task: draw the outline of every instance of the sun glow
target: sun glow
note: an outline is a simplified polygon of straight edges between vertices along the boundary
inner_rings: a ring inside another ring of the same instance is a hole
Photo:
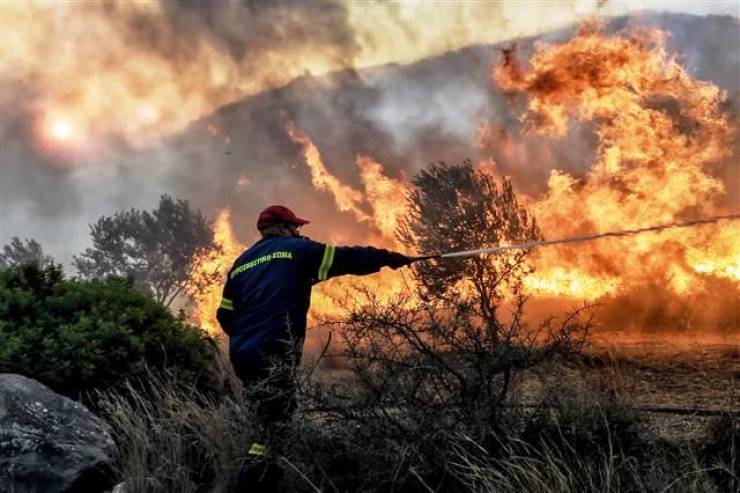
[[[65,120],[57,120],[51,123],[49,130],[50,135],[55,139],[59,141],[66,141],[70,140],[73,136],[74,130],[73,125],[69,121]]]
[[[69,111],[61,110],[55,108],[44,112],[37,124],[37,142],[46,153],[57,155],[79,156],[90,152],[92,143],[88,138],[89,129],[86,120]]]

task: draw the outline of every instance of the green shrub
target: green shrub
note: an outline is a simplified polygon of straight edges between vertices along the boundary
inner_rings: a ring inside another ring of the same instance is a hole
[[[0,270],[0,372],[19,373],[39,380],[56,391],[76,398],[93,389],[109,389],[124,379],[140,377],[147,369],[154,371],[165,370],[173,372],[183,379],[194,379],[205,369],[212,355],[212,343],[202,330],[185,322],[183,314],[175,318],[164,306],[135,289],[129,280],[117,278],[98,281],[65,279],[60,265],[41,267],[35,263]]]

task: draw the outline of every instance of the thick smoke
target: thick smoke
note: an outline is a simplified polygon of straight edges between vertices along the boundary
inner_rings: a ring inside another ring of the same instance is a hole
[[[0,238],[4,241],[12,235],[35,237],[66,262],[87,241],[87,223],[118,208],[153,206],[161,193],[168,192],[198,201],[198,195],[166,183],[171,168],[177,168],[176,174],[199,161],[183,163],[183,153],[161,140],[162,136],[181,129],[189,122],[237,98],[283,84],[308,71],[326,71],[352,65],[356,48],[344,5],[335,3],[247,2],[78,3],[2,4],[1,91],[2,184]],[[57,138],[55,125],[64,125],[70,135]],[[207,174],[210,182],[218,172],[217,167]],[[140,156],[131,149],[146,148]],[[202,140],[194,148],[204,147]]]
[[[498,63],[502,50],[511,47],[511,42],[502,45],[474,47],[400,67],[386,67],[363,71],[346,71],[327,78],[304,77],[279,90],[266,93],[223,109],[190,129],[187,138],[178,138],[175,148],[192,147],[184,162],[198,162],[203,171],[195,174],[181,173],[172,178],[188,191],[203,190],[203,173],[219,169],[212,177],[217,183],[206,202],[235,207],[238,212],[250,218],[266,200],[288,200],[310,210],[333,211],[331,198],[312,189],[307,171],[296,148],[286,136],[283,119],[286,114],[315,142],[332,172],[345,182],[358,186],[358,175],[354,162],[357,154],[369,155],[381,162],[392,177],[409,176],[430,162],[441,160],[458,162],[467,157],[477,160],[493,157],[499,172],[513,177],[518,189],[535,196],[545,189],[550,170],[558,167],[575,175],[584,174],[593,162],[597,141],[591,126],[573,127],[565,139],[551,139],[526,133],[519,119],[520,108],[491,86],[490,65]],[[713,31],[720,42],[737,35],[737,26],[723,18],[711,19],[693,17],[651,16],[639,22],[658,26],[680,24],[689,32]],[[739,67],[736,62],[726,64],[716,61],[696,68],[717,74],[719,85],[728,91],[738,87],[734,75]],[[351,215],[330,212],[321,214],[334,229],[355,228]],[[687,40],[670,40],[669,49],[690,55],[705,49]],[[517,54],[524,61],[539,38],[528,38],[517,41]],[[573,31],[569,29],[550,34],[547,42],[568,39]],[[252,183],[245,190],[236,184],[243,173]],[[220,129],[218,135],[208,135],[207,125]],[[208,142],[207,147],[189,146],[188,142]],[[364,231],[357,231],[356,240],[363,239]],[[623,20],[617,19],[620,28],[626,27]]]
[[[341,64],[350,64],[358,49],[345,7],[337,3],[276,1],[243,0],[235,2],[185,2],[164,4],[165,13],[174,32],[204,32],[228,51],[232,58],[249,71],[254,71],[256,65],[265,59],[271,51],[276,49],[290,52],[303,50],[306,54],[337,60]],[[289,71],[287,67],[282,67],[282,72]],[[137,35],[136,39],[146,39]],[[181,42],[186,41],[180,36]],[[156,29],[156,25],[149,28]]]
[[[151,140],[181,129],[186,124],[231,101],[285,83],[306,72],[323,73],[352,65],[357,48],[342,4],[302,2],[226,2],[99,3],[95,2],[49,4],[3,5],[2,79],[21,82],[39,95],[35,102],[41,115],[68,119],[74,127],[96,140],[107,137],[122,138],[130,145],[149,144]]]

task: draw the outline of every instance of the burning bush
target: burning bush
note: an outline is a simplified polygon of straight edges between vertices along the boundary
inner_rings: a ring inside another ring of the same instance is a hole
[[[350,428],[354,438],[373,459],[369,460],[351,452],[346,457],[365,485],[383,488],[420,488],[424,483],[447,489],[460,487],[449,471],[454,434],[466,435],[491,453],[499,447],[498,439],[506,425],[503,409],[514,373],[549,359],[553,354],[577,351],[592,325],[588,306],[569,313],[560,319],[549,318],[537,326],[528,326],[523,320],[526,298],[522,292],[522,280],[532,268],[526,264],[527,251],[506,256],[482,258],[419,267],[414,271],[423,296],[406,295],[385,302],[369,289],[352,298],[365,301],[350,307],[347,316],[330,324],[340,332],[350,376],[344,382],[328,385],[318,383],[304,388],[308,408],[322,413],[337,430]],[[400,225],[401,241],[419,251],[441,251],[498,245],[508,241],[525,241],[540,238],[536,223],[518,203],[508,180],[499,186],[492,175],[466,162],[461,165],[436,164],[418,174],[408,198],[410,211]],[[511,309],[510,317],[498,314],[503,305]]]
[[[0,362],[0,372],[18,373],[37,379],[59,392],[77,397],[93,389],[107,389],[127,378],[139,376],[148,369],[172,371],[191,381],[205,369],[212,354],[212,344],[202,331],[184,321],[183,317],[175,317],[162,305],[134,288],[129,280],[114,278],[103,281],[65,280],[60,266],[52,265],[43,268],[34,263],[0,271]]]

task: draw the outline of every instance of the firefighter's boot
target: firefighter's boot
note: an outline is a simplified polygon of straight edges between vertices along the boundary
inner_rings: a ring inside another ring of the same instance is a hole
[[[238,474],[236,487],[234,491],[237,493],[276,493],[283,473],[280,467],[271,460],[266,457],[264,445],[257,443],[253,443],[248,453],[247,457],[244,461]]]

